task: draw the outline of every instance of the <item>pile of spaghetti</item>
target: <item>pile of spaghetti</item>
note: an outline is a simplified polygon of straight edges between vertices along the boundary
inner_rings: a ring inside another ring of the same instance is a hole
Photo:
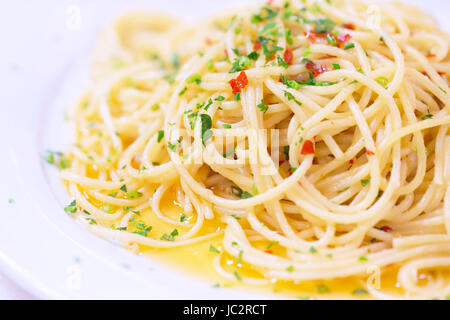
[[[252,284],[264,284],[275,279],[298,282],[353,277],[367,278],[372,269],[382,274],[388,269],[395,269],[400,296],[391,295],[373,284],[363,289],[376,298],[408,297],[443,298],[450,293],[449,271],[450,261],[450,92],[447,76],[450,72],[449,35],[440,30],[434,20],[418,9],[405,4],[356,0],[306,1],[270,1],[215,17],[196,25],[185,25],[168,16],[141,13],[124,16],[103,33],[94,53],[92,87],[69,115],[73,141],[64,163],[70,160],[70,168],[60,171],[73,201],[65,209],[102,237],[119,241],[138,250],[141,246],[160,247],[187,246],[219,237],[221,246],[210,248],[217,253],[215,268],[224,277]],[[255,277],[238,273],[241,263],[251,267]],[[222,256],[237,258],[238,266],[230,270]],[[167,230],[156,230],[152,222],[163,222]],[[169,211],[167,202],[178,209]]]

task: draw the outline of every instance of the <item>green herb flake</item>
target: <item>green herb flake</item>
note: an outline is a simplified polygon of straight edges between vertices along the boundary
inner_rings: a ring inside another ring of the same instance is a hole
[[[202,141],[203,145],[206,145],[206,143],[213,135],[213,131],[211,130],[212,126],[212,121],[211,117],[207,114],[202,114],[200,115],[201,119],[201,133]]]
[[[368,291],[366,289],[358,288],[359,289],[355,289],[352,293],[354,295],[368,294]]]
[[[187,87],[185,87],[179,92],[179,96],[185,95],[183,94],[187,91]]]
[[[262,100],[261,103],[257,105],[258,108],[261,112],[266,113],[269,108],[269,106],[264,104]]]
[[[354,48],[355,48],[355,44],[352,42],[348,43],[344,45],[344,50],[348,50]]]
[[[157,141],[159,144],[164,137],[164,130],[159,130],[158,133]]]
[[[210,245],[209,250],[209,251],[214,253],[219,254],[220,252],[217,248],[212,245]]]
[[[64,210],[65,212],[74,213],[77,211],[76,202],[76,200],[73,200],[69,205],[64,208]]]
[[[358,260],[361,262],[363,262],[368,261],[368,257],[366,256],[361,256],[361,258],[360,256]]]
[[[367,186],[370,182],[371,181],[371,177],[369,177],[369,178],[361,180],[361,184],[363,187]]]
[[[385,77],[379,77],[375,80],[379,83],[384,87],[386,87],[386,86],[389,82],[389,80]]]
[[[280,243],[277,241],[272,241],[267,245],[266,250],[268,250],[273,246],[275,246],[273,245]]]
[[[316,286],[316,288],[317,292],[321,294],[329,292],[329,287],[324,284],[320,284]]]
[[[198,84],[200,84],[202,82],[201,75],[196,73],[195,73],[191,75],[186,79],[186,83],[191,84],[189,83],[194,83],[194,82]]]
[[[214,99],[216,101],[224,101],[226,98],[223,96],[219,96]]]

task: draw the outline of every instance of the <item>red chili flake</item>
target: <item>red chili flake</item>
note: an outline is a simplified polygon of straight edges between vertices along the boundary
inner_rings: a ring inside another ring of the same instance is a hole
[[[293,59],[294,58],[292,50],[288,49],[286,49],[284,53],[284,58],[285,62],[289,64],[290,65],[292,65]]]
[[[317,34],[313,31],[307,31],[309,32],[305,32],[305,35],[308,40],[312,43],[316,40],[317,36]]]
[[[434,54],[429,54],[425,57],[430,58],[434,58],[437,56]]]
[[[248,85],[248,79],[245,72],[243,70],[236,79],[233,79],[229,81],[229,83],[232,89],[234,94],[238,93],[239,92]]]
[[[352,165],[354,164],[354,159],[352,159],[348,162]]]
[[[446,75],[446,73],[444,72],[438,72],[439,75],[442,76]]]
[[[373,151],[369,150],[367,150],[366,153],[368,156],[376,155],[375,154]]]
[[[385,225],[386,226],[381,227],[380,229],[385,232],[391,232],[392,231],[392,227],[391,229],[390,227]]]
[[[314,143],[312,141],[308,140],[304,141],[301,152],[302,155],[314,154],[315,152],[314,147]]]
[[[419,115],[418,114],[418,110],[416,108],[414,111],[415,116]]]
[[[352,37],[348,34],[341,34],[337,36],[337,40],[339,45],[340,46],[346,42],[350,40],[351,40]]]
[[[266,253],[272,254],[274,253],[270,250],[265,250]]]
[[[305,63],[305,67],[309,70],[310,70],[313,76],[316,77],[325,72],[328,71],[326,66],[324,65],[317,65],[310,61],[308,61]]]
[[[228,52],[225,48],[224,52],[226,57],[228,58],[229,57]]]
[[[354,30],[355,30],[355,28],[354,24],[350,23],[346,24],[343,24],[342,27],[347,29]]]
[[[206,38],[205,41],[208,46],[212,45],[212,41],[208,38]]]
[[[257,41],[255,42],[253,47],[254,51],[260,50],[262,47],[262,45],[260,41],[259,40],[255,40]]]

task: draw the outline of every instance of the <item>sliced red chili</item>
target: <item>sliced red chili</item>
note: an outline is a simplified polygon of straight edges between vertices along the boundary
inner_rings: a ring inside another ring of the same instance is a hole
[[[307,31],[309,32],[305,32],[305,35],[308,40],[312,43],[316,40],[317,36],[317,34],[313,31]]]
[[[302,155],[314,154],[315,152],[314,147],[314,143],[310,140],[306,140],[305,142],[304,140],[303,146],[301,152]]]
[[[351,159],[349,162],[349,164],[353,165],[354,163],[354,159]]]
[[[346,24],[343,24],[342,27],[347,29],[354,30],[355,30],[355,28],[354,24],[350,23]]]
[[[289,64],[290,65],[292,65],[294,56],[293,57],[293,53],[292,50],[288,49],[286,49],[284,53],[284,58],[285,62]]]
[[[245,72],[243,70],[236,79],[231,79],[229,82],[234,94],[235,94],[239,92],[248,85],[248,79]]]
[[[328,71],[326,66],[324,65],[317,65],[311,61],[306,61],[305,63],[305,67],[309,70],[314,77],[316,77],[325,72]]]
[[[255,40],[257,41],[255,42],[253,47],[254,51],[260,50],[262,47],[262,45],[260,41],[259,40]]]
[[[385,225],[386,226],[381,227],[380,229],[384,231],[385,232],[391,232],[392,231],[392,227],[391,229],[390,227]]]

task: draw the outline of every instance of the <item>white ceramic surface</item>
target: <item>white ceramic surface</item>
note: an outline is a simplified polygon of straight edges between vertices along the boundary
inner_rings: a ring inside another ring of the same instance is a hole
[[[209,284],[163,268],[156,262],[139,257],[109,242],[92,235],[62,211],[68,199],[57,178],[57,173],[43,163],[42,156],[46,150],[63,150],[64,133],[63,111],[81,94],[88,83],[88,59],[91,48],[99,28],[119,13],[138,8],[174,13],[192,20],[227,7],[242,4],[243,0],[192,0],[188,1],[176,0],[165,1],[147,0],[122,1],[118,0],[83,0],[65,1],[49,0],[31,1],[24,0],[3,2],[0,12],[0,36],[7,45],[0,50],[0,68],[2,76],[0,80],[0,179],[0,268],[3,273],[31,294],[38,298],[135,299],[195,299],[260,298],[260,295],[227,289],[215,289]],[[418,4],[440,19],[443,27],[450,31],[450,1],[429,0],[423,1],[407,1]]]

